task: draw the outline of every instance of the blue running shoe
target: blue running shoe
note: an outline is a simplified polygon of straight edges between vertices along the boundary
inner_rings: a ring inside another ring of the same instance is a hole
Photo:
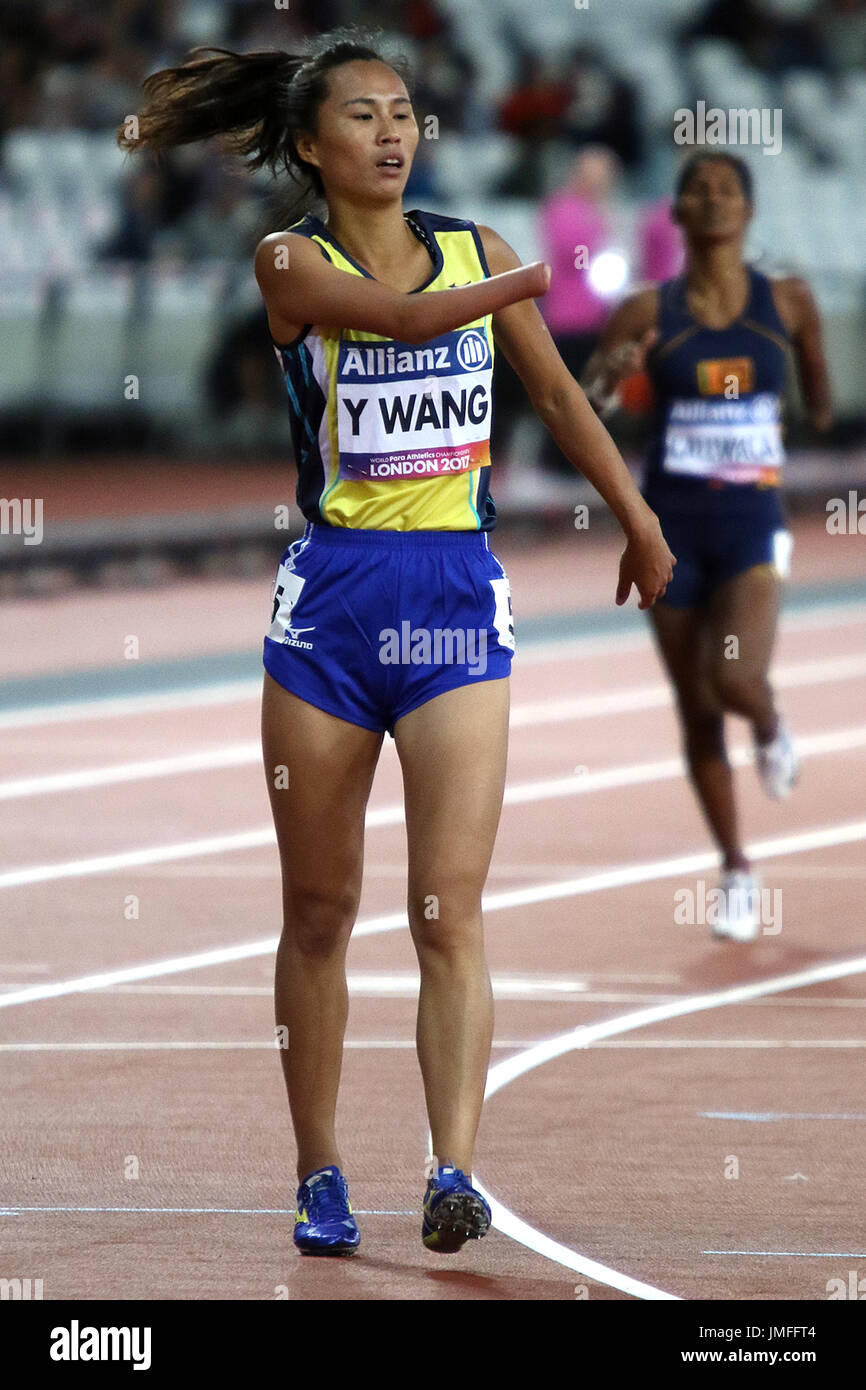
[[[487,1203],[478,1191],[474,1189],[462,1170],[449,1165],[438,1167],[437,1174],[428,1180],[423,1206],[422,1241],[426,1248],[437,1253],[455,1253],[470,1239],[481,1239],[488,1231],[491,1221],[491,1212]]]
[[[294,1230],[294,1241],[301,1253],[316,1255],[347,1255],[353,1253],[360,1245],[360,1233],[354,1219],[349,1199],[347,1182],[337,1166],[317,1170],[304,1179],[297,1191],[297,1207]]]

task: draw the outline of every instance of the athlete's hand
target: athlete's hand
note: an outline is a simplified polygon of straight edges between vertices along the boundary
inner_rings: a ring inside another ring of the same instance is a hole
[[[615,603],[620,606],[627,601],[633,584],[637,587],[640,596],[639,609],[646,609],[664,595],[667,586],[671,581],[676,560],[664,539],[659,522],[654,513],[649,512],[648,518],[630,537],[620,560],[619,577]]]
[[[627,342],[614,349],[604,357],[602,369],[607,379],[609,390],[614,389],[620,382],[645,370],[649,353],[660,337],[657,328],[649,328],[639,340]]]

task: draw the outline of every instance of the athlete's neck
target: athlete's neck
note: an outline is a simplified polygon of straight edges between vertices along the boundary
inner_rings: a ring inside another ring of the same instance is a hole
[[[705,242],[689,245],[686,266],[686,279],[689,290],[699,296],[719,297],[731,291],[741,290],[748,277],[748,272],[743,260],[741,241]]]
[[[330,205],[325,224],[329,232],[357,262],[378,278],[377,272],[400,264],[418,245],[417,239],[406,225],[401,202],[391,202],[383,206],[364,206],[338,203]]]
[[[720,329],[730,326],[746,313],[750,300],[750,282],[748,269],[742,260],[742,252],[739,242],[690,247],[686,269],[686,298],[689,311],[698,322],[711,329]]]

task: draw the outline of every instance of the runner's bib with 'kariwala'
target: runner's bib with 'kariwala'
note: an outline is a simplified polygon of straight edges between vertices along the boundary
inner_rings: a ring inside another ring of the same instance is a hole
[[[297,502],[306,519],[318,524],[365,529],[412,530],[491,530],[497,518],[489,487],[493,353],[492,315],[420,344],[408,344],[363,331],[308,324],[292,343],[274,346],[289,390],[292,434],[298,468]],[[415,210],[405,215],[407,223],[431,256],[431,277],[413,293],[448,289],[481,280],[490,274],[479,235],[473,222]],[[333,239],[321,219],[309,214],[288,230],[311,238],[340,270],[370,278],[368,273]]]
[[[664,433],[663,468],[668,473],[735,483],[776,483],[784,460],[779,396],[767,393],[737,400],[674,400],[667,403]]]
[[[725,484],[760,491],[779,486],[785,458],[782,407],[790,358],[790,338],[777,310],[769,278],[748,267],[749,288],[743,313],[724,328],[710,328],[696,320],[689,311],[685,275],[666,281],[659,288],[658,340],[648,359],[648,371],[654,389],[657,417],[645,477],[650,494],[661,488],[667,498]]]

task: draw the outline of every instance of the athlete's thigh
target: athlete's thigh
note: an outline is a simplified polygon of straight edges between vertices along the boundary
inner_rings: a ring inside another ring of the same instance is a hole
[[[396,722],[395,741],[403,772],[408,847],[410,900],[414,892],[438,894],[458,889],[463,899],[480,894],[488,873],[502,805],[506,769],[510,688],[510,678],[504,677],[455,688],[431,699]]]
[[[342,720],[291,694],[265,673],[262,709],[262,743],[264,764],[283,871],[284,894],[301,893],[314,897],[359,896],[362,867],[365,810],[382,742],[382,734]]]
[[[733,669],[741,677],[748,678],[767,675],[776,632],[781,590],[779,575],[771,564],[760,564],[749,568],[726,580],[714,591],[709,604],[713,674],[725,676]]]
[[[675,607],[660,599],[650,608],[649,613],[657,645],[667,670],[676,688],[681,706],[687,713],[693,710],[707,713],[720,709],[710,678],[710,647],[711,633],[708,611],[704,606]]]

